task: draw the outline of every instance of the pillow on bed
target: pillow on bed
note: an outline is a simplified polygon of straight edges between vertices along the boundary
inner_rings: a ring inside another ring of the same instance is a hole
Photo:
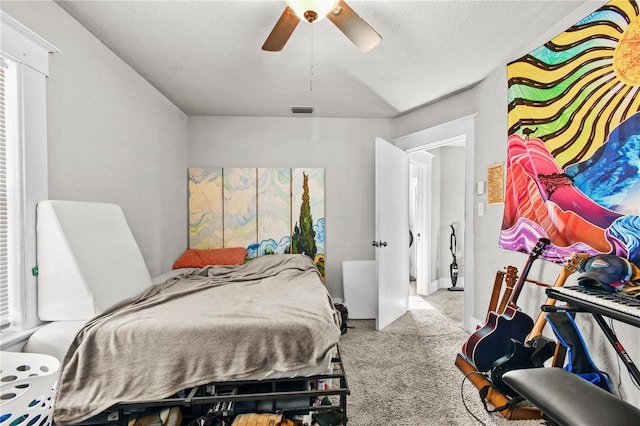
[[[208,265],[234,265],[244,263],[247,255],[247,250],[243,247],[229,247],[231,248],[207,249],[187,249],[175,262],[172,269],[187,268],[201,268]]]

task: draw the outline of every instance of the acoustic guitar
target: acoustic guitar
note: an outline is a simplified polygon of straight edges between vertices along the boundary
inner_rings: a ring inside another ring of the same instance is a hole
[[[510,298],[517,279],[517,268],[513,266],[507,266],[505,271],[498,270],[494,282],[493,289],[485,322],[489,320],[491,313],[494,312],[498,314],[503,314],[508,302]],[[465,353],[466,349],[467,341],[462,344],[461,353]],[[504,281],[506,285],[503,292],[502,291],[502,282]],[[501,291],[503,296],[500,298],[500,302],[498,305],[498,301]],[[479,324],[476,328],[477,329],[481,328]]]
[[[491,369],[491,379],[493,386],[506,395],[514,396],[518,394],[503,382],[502,377],[506,372],[517,369],[541,367],[546,360],[553,354],[555,346],[555,342],[551,342],[541,336],[546,323],[547,312],[541,311],[531,331],[524,340],[525,343],[512,338],[512,351],[508,354],[495,361]],[[575,252],[565,262],[553,286],[554,287],[562,287],[568,277],[578,269],[582,260],[586,259],[590,256],[585,253],[579,253]],[[555,299],[548,298],[544,305],[550,306],[555,305]]]
[[[520,275],[504,313],[500,314],[493,312],[489,313],[488,319],[485,325],[473,333],[466,342],[465,355],[470,362],[481,372],[489,371],[496,360],[511,352],[513,345],[511,338],[523,341],[532,329],[533,321],[528,315],[518,309],[516,303],[533,263],[543,252],[550,242],[547,238],[540,238],[530,254]]]

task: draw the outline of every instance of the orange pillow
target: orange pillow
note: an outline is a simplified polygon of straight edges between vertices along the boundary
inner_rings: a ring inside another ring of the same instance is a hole
[[[200,268],[209,265],[234,265],[244,263],[247,255],[247,250],[243,247],[229,247],[231,248],[209,249],[188,249],[174,262],[173,269],[186,268]]]

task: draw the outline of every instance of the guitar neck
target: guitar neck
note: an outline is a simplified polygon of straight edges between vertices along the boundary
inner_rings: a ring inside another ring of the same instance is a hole
[[[565,283],[567,279],[577,268],[580,260],[588,258],[588,255],[581,253],[582,254],[575,253],[572,257],[563,267],[559,274],[553,287],[562,287]],[[541,311],[530,333],[525,340],[525,342],[529,342],[535,338],[541,336],[546,323],[547,312]],[[548,297],[544,305],[549,305],[547,306],[555,305],[556,300]]]
[[[512,293],[516,282],[517,274],[517,268],[508,265],[504,274],[504,281],[506,282],[506,286],[503,294],[500,300],[500,305],[496,308],[495,312],[500,314],[504,313],[509,301],[511,300]]]
[[[511,295],[508,305],[513,308],[517,308],[517,300],[524,285],[527,276],[535,259],[538,257],[536,256],[529,256],[514,288]]]
[[[513,292],[513,288],[507,287],[504,292],[504,293],[500,302],[500,304],[496,310],[496,312],[500,314],[504,312],[511,298]]]
[[[530,253],[512,293],[511,297],[509,301],[509,306],[517,310],[517,300],[523,287],[533,263],[542,253],[546,247],[550,242],[548,239],[540,238],[538,242],[534,248]]]

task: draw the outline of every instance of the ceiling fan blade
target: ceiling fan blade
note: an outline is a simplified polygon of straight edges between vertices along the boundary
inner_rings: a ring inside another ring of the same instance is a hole
[[[369,51],[380,43],[382,37],[365,21],[351,8],[347,5],[345,1],[340,0],[338,6],[326,16],[363,52]]]
[[[300,20],[293,10],[287,6],[264,43],[261,50],[270,51],[281,51],[285,45],[298,24]]]

